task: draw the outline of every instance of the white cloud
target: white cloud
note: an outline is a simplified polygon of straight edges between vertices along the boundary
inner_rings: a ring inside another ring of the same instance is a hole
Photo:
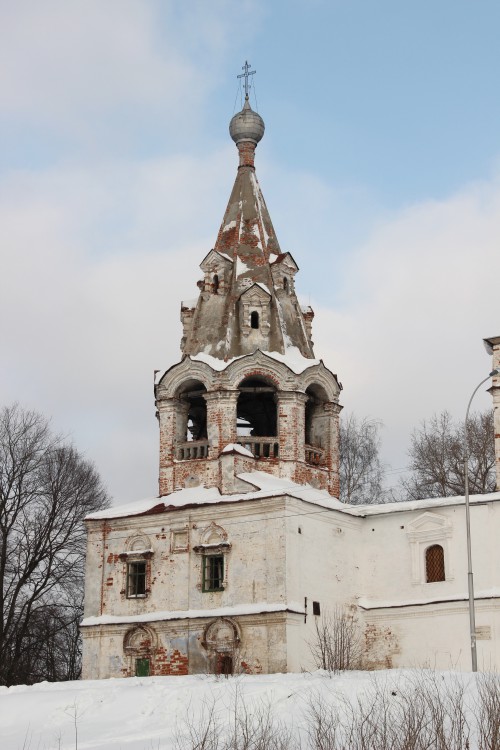
[[[228,0],[197,1],[183,4],[168,0],[74,0],[70,2],[63,0],[24,0],[2,6],[0,29],[0,113],[6,120],[37,128],[37,137],[51,131],[95,148],[125,139],[127,133],[145,142],[163,130],[164,138],[197,133],[203,124],[203,104],[219,79],[219,70],[229,51],[236,43],[235,30],[244,24],[248,37],[258,23],[259,14],[254,12],[254,3],[249,1],[236,5]]]
[[[220,170],[232,154],[231,146],[205,159],[178,158],[87,170],[69,168],[12,175],[0,184],[0,265],[5,270],[0,298],[1,340],[3,365],[0,371],[0,388],[3,404],[15,400],[54,416],[54,428],[72,434],[78,446],[92,455],[117,496],[124,498],[153,493],[156,489],[157,435],[152,385],[154,368],[163,369],[178,360],[181,331],[179,315],[181,297],[195,296],[200,262],[213,243],[223,211],[217,196],[230,190],[231,170]]]
[[[368,241],[352,256],[343,271],[343,307],[337,310],[316,308],[316,351],[338,374],[345,387],[341,399],[347,410],[383,419],[385,425],[384,433],[385,455],[395,469],[404,466],[411,430],[435,412],[447,409],[462,420],[474,386],[488,373],[491,363],[482,345],[482,338],[500,334],[498,293],[500,217],[500,180],[471,185],[446,200],[415,205],[379,224]],[[489,394],[478,393],[473,408],[482,409],[492,406]]]

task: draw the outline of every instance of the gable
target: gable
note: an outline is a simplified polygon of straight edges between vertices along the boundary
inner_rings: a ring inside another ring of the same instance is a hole
[[[206,272],[211,272],[214,268],[229,267],[234,263],[230,257],[217,251],[212,249],[205,257],[200,265],[200,269]]]
[[[254,283],[240,295],[240,300],[247,302],[255,301],[262,302],[267,302],[271,296],[270,292],[262,285],[258,283]]]

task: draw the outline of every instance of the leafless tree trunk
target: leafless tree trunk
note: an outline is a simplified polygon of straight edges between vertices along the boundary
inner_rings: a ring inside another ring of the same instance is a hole
[[[365,418],[359,419],[353,413],[347,418],[340,421],[340,501],[355,504],[361,504],[381,502],[386,498],[382,488],[383,468],[379,456],[380,441],[379,432],[382,422]]]
[[[409,453],[410,457],[410,476],[402,481],[402,493],[405,499],[416,499],[460,495],[464,493],[464,465],[465,423],[454,423],[449,413],[445,411],[427,421],[423,421],[421,427],[413,432]],[[493,411],[470,415],[468,427],[469,461],[469,485],[471,493],[487,493],[495,490],[495,471]]]
[[[81,611],[85,541],[83,519],[89,513],[108,505],[108,496],[93,465],[78,454],[75,448],[51,434],[47,420],[39,414],[14,406],[0,410],[0,684],[31,683],[41,679],[70,679],[79,675],[79,652],[77,625]]]

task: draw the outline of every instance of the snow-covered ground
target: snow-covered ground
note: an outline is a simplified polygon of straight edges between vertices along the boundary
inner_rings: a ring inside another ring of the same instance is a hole
[[[409,683],[415,685],[415,680],[428,679],[441,690],[452,685],[454,694],[459,686],[465,687],[464,701],[468,708],[472,732],[470,749],[479,747],[474,737],[478,717],[476,684],[472,675],[446,672],[441,673],[395,670],[375,673],[347,672],[331,677],[325,673],[248,676],[244,675],[227,679],[205,676],[140,678],[62,683],[42,683],[32,686],[0,687],[0,750],[60,750],[96,748],[107,750],[165,750],[178,747],[193,748],[195,744],[184,741],[190,730],[206,722],[211,710],[219,734],[234,725],[235,713],[245,709],[248,715],[266,713],[266,706],[270,709],[274,722],[302,738],[302,748],[314,747],[308,738],[311,725],[311,705],[345,706],[345,697],[353,707],[360,700],[369,704],[375,694],[382,696],[389,706],[400,700]]]

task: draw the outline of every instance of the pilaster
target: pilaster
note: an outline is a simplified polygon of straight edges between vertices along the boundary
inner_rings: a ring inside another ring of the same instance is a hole
[[[236,411],[238,395],[238,391],[217,391],[204,394],[204,398],[207,405],[207,425],[209,445],[209,458],[214,459],[218,458],[219,454],[226,445],[236,442],[237,438],[236,421]]]
[[[307,401],[307,397],[305,393],[294,391],[279,391],[277,395],[278,407],[278,424],[279,452],[280,460],[305,461],[305,405]]]

